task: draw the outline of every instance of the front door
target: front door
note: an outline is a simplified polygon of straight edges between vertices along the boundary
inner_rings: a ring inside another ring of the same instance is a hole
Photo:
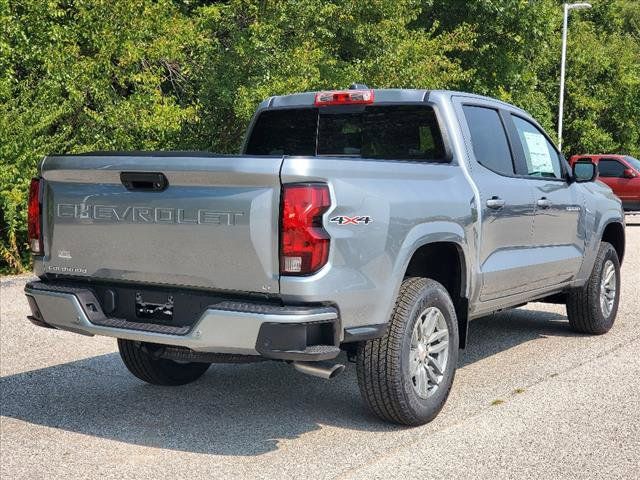
[[[569,281],[578,271],[582,261],[585,242],[584,232],[580,231],[580,216],[583,212],[577,185],[568,183],[568,172],[564,161],[542,130],[528,120],[516,115],[510,114],[511,126],[516,146],[516,167],[520,174],[529,178],[534,192],[534,206],[535,210],[533,243],[536,248],[532,251],[536,260],[531,275],[536,290],[546,288]]]

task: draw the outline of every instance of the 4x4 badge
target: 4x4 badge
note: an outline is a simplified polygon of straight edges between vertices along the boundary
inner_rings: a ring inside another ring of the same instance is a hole
[[[348,225],[369,224],[374,220],[369,216],[356,216],[352,217],[346,216],[335,216],[330,219],[330,222],[335,223],[339,225]]]

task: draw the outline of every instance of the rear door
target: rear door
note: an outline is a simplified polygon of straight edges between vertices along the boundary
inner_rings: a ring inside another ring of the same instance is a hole
[[[534,190],[535,200],[535,213],[533,243],[535,247],[535,263],[530,274],[532,282],[539,288],[543,288],[568,281],[578,272],[582,261],[584,246],[584,234],[579,231],[582,204],[577,184],[568,184],[566,164],[545,133],[536,125],[524,117],[509,113],[509,128],[515,147],[516,167],[519,174],[529,179]]]
[[[45,256],[43,260],[45,273],[121,281],[254,292],[278,292],[278,222],[280,187],[279,173],[282,157],[222,157],[182,154],[132,154],[125,155],[100,155],[49,157],[43,162],[42,175],[45,180]],[[165,178],[168,184],[156,186],[145,178]],[[141,172],[157,176],[145,177]]]
[[[506,132],[501,112],[492,104],[473,99],[473,103],[466,103],[464,97],[458,97],[454,102],[460,118],[466,120],[462,124],[462,131],[466,138],[467,148],[474,160],[470,164],[473,178],[479,190],[481,203],[480,262],[482,285],[480,299],[485,302],[523,293],[529,290],[529,273],[533,260],[531,252],[534,209],[533,192],[529,180],[516,178],[511,148]]]

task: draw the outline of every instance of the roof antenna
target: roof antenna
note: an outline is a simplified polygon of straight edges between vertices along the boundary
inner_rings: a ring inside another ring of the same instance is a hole
[[[353,83],[349,86],[349,90],[368,90],[369,88],[367,85],[359,83]]]

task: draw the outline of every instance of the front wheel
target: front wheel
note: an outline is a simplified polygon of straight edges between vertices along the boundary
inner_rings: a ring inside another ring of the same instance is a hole
[[[425,424],[435,418],[445,403],[452,385],[457,364],[458,348],[458,330],[455,310],[447,290],[439,283],[428,278],[409,277],[403,281],[390,322],[389,328],[383,337],[363,342],[358,346],[357,359],[358,383],[362,396],[373,413],[382,419],[390,422],[414,426]]]
[[[580,333],[595,334],[603,334],[609,331],[614,323],[618,308],[621,284],[619,259],[616,251],[610,243],[601,242],[591,275],[585,285],[568,293],[566,307],[570,325],[573,330]]]
[[[169,386],[176,386],[188,384],[196,380],[204,374],[211,364],[207,363],[193,362],[183,363],[179,363],[169,359],[155,358],[151,352],[153,345],[122,339],[117,340],[120,355],[127,369],[135,376],[141,380],[154,385]]]

